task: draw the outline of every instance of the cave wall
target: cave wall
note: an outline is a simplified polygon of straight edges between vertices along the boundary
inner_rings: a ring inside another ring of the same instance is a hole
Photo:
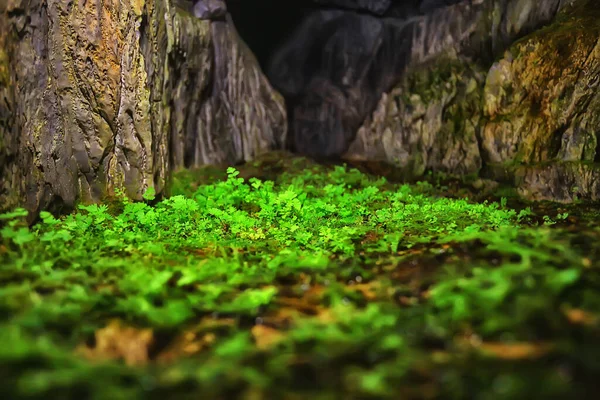
[[[428,65],[408,73],[399,84],[390,91],[383,94],[374,111],[366,119],[343,157],[347,159],[356,160],[384,161],[400,168],[407,177],[416,178],[423,176],[427,170],[441,171],[452,174],[465,175],[477,173],[482,166],[478,135],[482,118],[481,111],[482,96],[481,91],[486,74],[484,70],[451,55],[447,55]]]
[[[560,9],[569,3],[563,0],[504,0],[484,1],[458,0],[430,1],[426,0],[373,2],[342,0],[320,0],[330,7],[313,11],[307,16],[289,39],[271,58],[267,73],[274,86],[284,94],[290,108],[291,128],[293,136],[294,150],[310,156],[328,158],[342,155],[380,99],[382,93],[388,93],[401,81],[411,68],[444,58],[453,53],[474,66],[470,69],[487,69],[510,43],[552,20]]]
[[[282,99],[263,76],[253,55],[240,40],[230,20],[201,20],[192,15],[191,2],[145,0],[68,2],[57,0],[12,0],[0,3],[0,209],[6,209],[19,204],[34,212],[44,209],[68,211],[77,201],[96,202],[121,190],[136,200],[151,186],[160,194],[165,188],[171,171],[179,167],[191,167],[206,163],[236,163],[251,159],[259,153],[282,146],[286,129],[285,110]]]
[[[600,8],[596,2],[591,2],[581,3],[572,11],[560,17],[553,25],[538,31],[512,46],[490,69],[485,83],[483,113],[485,122],[481,130],[482,153],[491,177],[501,180],[504,175],[515,184],[522,196],[535,200],[555,200],[568,202],[577,199],[600,200],[600,149],[598,141],[600,137]]]
[[[267,73],[276,88],[284,94],[288,103],[294,150],[314,157],[385,161],[399,167],[407,177],[418,177],[431,170],[458,175],[477,174],[515,184],[523,196],[535,200],[571,201],[576,198],[594,200],[600,198],[597,181],[598,137],[600,133],[598,100],[598,52],[600,8],[594,0],[393,1],[316,0],[327,7],[310,12],[286,43],[273,55]]]
[[[481,173],[485,177],[514,184],[523,197],[534,200],[570,201],[577,199],[597,200],[600,196],[598,180],[598,136],[600,132],[600,65],[599,8],[591,1],[559,4],[561,12],[553,23],[529,34],[509,46],[490,67],[480,59],[469,57],[474,41],[466,42],[467,53],[452,49],[423,64],[418,62],[413,68],[408,68],[401,81],[381,97],[375,110],[360,128],[344,157],[352,159],[384,160],[403,168],[409,176],[419,176],[429,169],[460,175]],[[517,26],[507,19],[499,32],[518,33]],[[493,38],[486,43],[511,42],[505,38]],[[516,13],[505,12],[500,14],[509,18]],[[528,21],[521,12],[521,21]]]
[[[482,145],[480,132],[483,121],[484,88],[493,58],[492,54],[501,54],[505,46],[553,19],[558,11],[567,4],[558,0],[547,0],[532,8],[533,1],[494,1],[475,4],[460,2],[418,17],[405,29],[410,38],[404,67],[389,71],[389,82],[394,82],[390,91],[385,90],[374,111],[364,120],[344,157],[356,159],[383,160],[404,168],[409,176],[420,176],[427,170],[437,170],[455,174],[476,174],[485,160],[480,152]]]

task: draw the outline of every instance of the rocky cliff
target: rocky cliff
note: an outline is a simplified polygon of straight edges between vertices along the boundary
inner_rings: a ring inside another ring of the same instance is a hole
[[[410,175],[418,175],[429,169],[458,174],[477,173],[483,167],[483,175],[499,180],[507,180],[515,184],[523,196],[530,199],[570,201],[576,198],[598,199],[600,195],[597,179],[597,137],[600,132],[599,107],[600,53],[599,8],[592,1],[565,7],[553,23],[524,37],[513,44],[490,66],[484,60],[465,56],[459,51],[451,50],[425,65],[409,68],[399,84],[381,97],[376,109],[359,130],[346,155],[351,158],[385,160],[405,168]]]
[[[434,61],[451,57],[473,66],[469,69],[487,69],[495,58],[513,41],[550,22],[567,3],[560,0],[528,1],[460,1],[456,0],[436,1],[370,1],[322,0],[318,2],[339,7],[316,10],[309,14],[290,38],[274,55],[268,69],[268,75],[272,82],[286,97],[291,109],[291,124],[296,150],[314,156],[327,157],[338,156],[345,152],[368,114],[372,112],[383,93],[389,93],[412,70],[428,62],[431,69]]]

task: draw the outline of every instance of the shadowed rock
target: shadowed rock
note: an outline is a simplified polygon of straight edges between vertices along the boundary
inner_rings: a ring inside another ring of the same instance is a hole
[[[360,2],[339,0],[326,2],[331,5],[343,6],[345,10],[318,10],[310,14],[272,59],[267,72],[272,83],[285,95],[292,110],[292,130],[296,151],[316,157],[340,156],[345,152],[369,113],[373,111],[382,94],[390,90],[401,81],[408,68],[433,60],[448,53],[463,54],[487,63],[515,39],[552,20],[563,2],[559,0],[532,1],[456,1]],[[353,9],[373,10],[373,14],[356,13]]]
[[[193,13],[197,18],[210,20],[214,19],[224,18],[227,12],[227,8],[224,0],[197,0],[193,7]]]
[[[336,6],[342,8],[361,11],[367,11],[378,15],[382,15],[389,10],[393,0],[314,0],[314,2],[321,5]]]

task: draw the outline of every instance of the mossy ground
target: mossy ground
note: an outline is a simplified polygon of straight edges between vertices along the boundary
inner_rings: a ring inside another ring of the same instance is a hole
[[[171,198],[151,204],[124,201],[108,206],[83,206],[78,213],[59,219],[43,213],[40,223],[30,228],[23,224],[20,210],[2,216],[0,256],[0,392],[3,399],[306,399],[431,399],[593,398],[600,367],[600,233],[596,208],[580,206],[560,209],[551,204],[528,207],[510,199],[483,198],[465,185],[440,177],[432,183],[399,184],[341,166],[324,166],[275,154],[259,162],[227,170],[211,169],[177,174]]]

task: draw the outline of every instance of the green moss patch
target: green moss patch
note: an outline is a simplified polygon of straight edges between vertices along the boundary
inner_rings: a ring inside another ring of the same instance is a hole
[[[262,398],[504,398],[578,396],[594,385],[594,377],[600,370],[598,310],[600,306],[597,243],[600,231],[592,227],[581,229],[566,211],[541,214],[534,208],[510,208],[507,200],[474,202],[463,196],[450,195],[448,186],[423,182],[410,185],[390,182],[344,166],[318,166],[298,158],[219,171],[184,172],[175,177],[172,197],[156,203],[152,193],[145,193],[147,202],[133,203],[123,198],[115,208],[103,205],[81,206],[76,213],[58,219],[44,212],[38,225],[26,226],[22,209],[1,215],[0,274],[0,391],[9,399]]]

